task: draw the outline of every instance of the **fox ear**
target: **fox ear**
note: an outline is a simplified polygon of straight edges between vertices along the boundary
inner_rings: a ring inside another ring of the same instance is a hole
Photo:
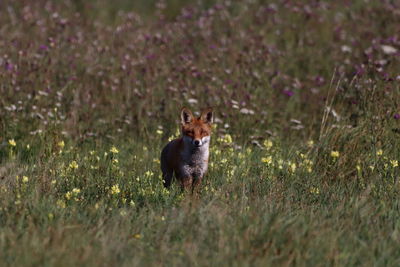
[[[204,110],[203,110],[201,114],[200,119],[204,122],[209,124],[213,123],[213,110],[212,108],[208,108]]]
[[[193,115],[191,111],[189,109],[185,107],[183,107],[181,111],[181,123],[184,124],[182,125],[187,124],[193,121]]]

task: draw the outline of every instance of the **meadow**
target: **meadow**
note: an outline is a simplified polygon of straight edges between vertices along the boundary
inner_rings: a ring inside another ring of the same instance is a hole
[[[390,0],[318,1],[266,1],[259,0],[225,1],[213,0],[183,1],[74,0],[54,1],[0,1],[0,262],[2,266],[281,266],[400,266],[400,185],[399,180],[400,140],[400,4]],[[176,182],[170,190],[163,189],[159,158],[162,147],[171,139],[179,136],[179,111],[184,105],[198,112],[202,108],[212,106],[215,110],[209,170],[198,193],[193,195],[181,191]]]

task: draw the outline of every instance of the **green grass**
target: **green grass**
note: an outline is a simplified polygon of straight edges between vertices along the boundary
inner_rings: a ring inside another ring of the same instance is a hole
[[[10,266],[133,266],[153,265],[236,266],[294,265],[307,266],[350,266],[355,265],[398,266],[400,262],[399,105],[399,57],[400,41],[395,3],[370,1],[294,3],[263,1],[199,1],[195,3],[173,0],[157,6],[154,1],[80,1],[16,3],[10,2],[0,4],[0,224],[0,263]],[[196,111],[208,106],[214,107],[216,117],[212,137],[209,171],[196,195],[182,192],[176,182],[168,192],[162,185],[159,158],[162,147],[173,137],[179,135],[178,127],[179,109],[185,105]]]

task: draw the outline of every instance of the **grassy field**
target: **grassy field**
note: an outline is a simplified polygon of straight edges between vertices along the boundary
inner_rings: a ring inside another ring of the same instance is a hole
[[[351,1],[144,1],[115,0],[15,1],[0,1],[0,261],[2,266],[159,266],[274,266],[278,265],[321,266],[400,266],[400,185],[399,181],[400,139],[400,5],[394,1],[355,0]],[[206,106],[214,106],[215,116],[209,171],[197,195],[183,194],[175,182],[170,192],[162,187],[159,157],[162,147],[172,138],[179,135],[179,111],[183,105],[197,111]]]

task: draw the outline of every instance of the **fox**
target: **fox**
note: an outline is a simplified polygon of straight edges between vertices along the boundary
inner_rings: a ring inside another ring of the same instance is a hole
[[[213,119],[213,109],[209,108],[203,109],[199,117],[194,116],[190,109],[183,107],[180,114],[181,126],[181,137],[171,141],[162,149],[160,161],[164,187],[169,189],[174,175],[176,179],[180,182],[181,189],[191,189],[192,193],[201,182],[208,169],[209,153],[209,149]]]

